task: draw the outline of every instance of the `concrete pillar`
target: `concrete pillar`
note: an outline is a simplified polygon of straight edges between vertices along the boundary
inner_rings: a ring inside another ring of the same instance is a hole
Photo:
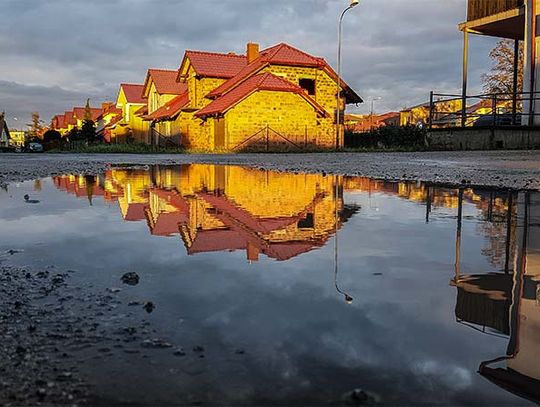
[[[540,115],[535,121],[534,113],[537,111],[539,103],[535,103],[534,96],[529,93],[534,92],[538,90],[535,78],[537,76],[536,67],[536,0],[525,0],[525,21],[524,44],[524,83],[523,87],[524,97],[523,106],[522,125],[533,125],[537,122],[540,122]]]
[[[467,28],[464,28],[463,32],[464,36],[463,41],[463,52],[462,91],[462,103],[461,122],[461,126],[464,127],[466,126],[467,116],[467,99],[468,77],[468,68],[469,46],[469,32]]]

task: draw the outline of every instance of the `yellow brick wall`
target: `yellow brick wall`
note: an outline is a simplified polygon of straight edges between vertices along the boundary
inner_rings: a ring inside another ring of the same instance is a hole
[[[235,106],[225,114],[226,137],[226,148],[231,149],[268,125],[270,129],[284,136],[288,139],[301,146],[307,145],[312,146],[331,147],[334,142],[334,126],[331,119],[320,118],[314,108],[304,99],[299,95],[287,92],[257,91]],[[283,148],[294,148],[270,130],[270,147],[276,147],[281,144]],[[260,137],[256,137],[250,144],[257,143],[258,147],[264,147],[265,131]]]

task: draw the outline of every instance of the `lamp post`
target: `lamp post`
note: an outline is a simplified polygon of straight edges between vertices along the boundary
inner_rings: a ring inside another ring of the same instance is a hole
[[[374,97],[376,98],[371,98],[371,103],[370,120],[370,130],[373,130],[373,125],[374,109],[374,105],[375,101],[383,100],[382,99],[382,97]]]
[[[342,27],[343,18],[347,12],[359,4],[360,0],[350,0],[350,4],[342,13],[339,20],[338,37],[337,64],[337,83],[336,106],[337,104],[336,113],[336,149],[339,149],[340,145],[340,132],[341,118],[340,114],[341,102],[340,98],[341,92],[341,49]]]

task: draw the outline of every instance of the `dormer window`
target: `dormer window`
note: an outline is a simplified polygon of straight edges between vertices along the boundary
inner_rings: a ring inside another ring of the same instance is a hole
[[[308,95],[312,96],[316,95],[315,94],[316,85],[315,80],[311,79],[301,78],[303,79],[299,79],[299,86],[304,89],[307,93]]]

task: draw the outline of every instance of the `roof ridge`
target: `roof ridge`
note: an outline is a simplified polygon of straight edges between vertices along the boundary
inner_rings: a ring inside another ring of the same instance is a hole
[[[177,70],[171,69],[154,68],[149,68],[148,71],[152,71],[169,72],[177,72]]]
[[[185,53],[194,53],[212,55],[216,55],[228,57],[242,58],[246,58],[246,55],[242,54],[230,53],[223,53],[210,51],[190,50],[186,50]]]
[[[144,86],[144,84],[138,83],[120,83],[120,86],[126,86],[124,85],[133,86]]]

